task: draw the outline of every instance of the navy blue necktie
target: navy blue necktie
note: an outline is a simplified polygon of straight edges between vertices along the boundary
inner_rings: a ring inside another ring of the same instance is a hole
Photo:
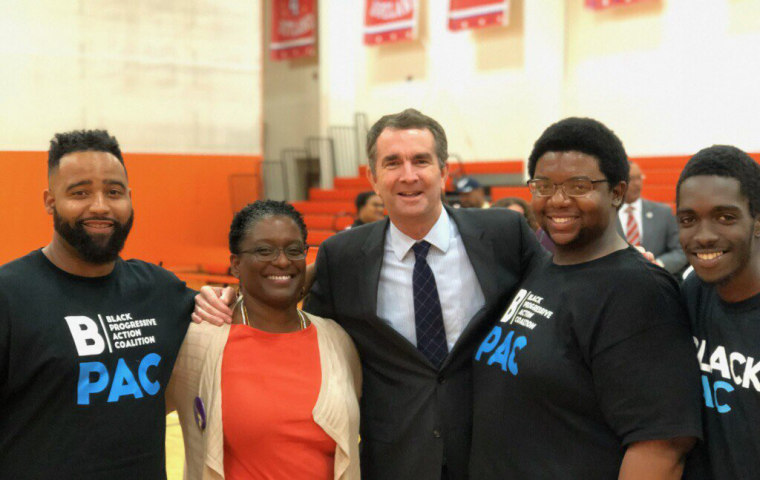
[[[426,260],[431,244],[426,241],[422,241],[411,246],[415,256],[415,263],[412,276],[417,347],[436,367],[440,367],[447,355],[448,351],[441,307],[434,275]]]

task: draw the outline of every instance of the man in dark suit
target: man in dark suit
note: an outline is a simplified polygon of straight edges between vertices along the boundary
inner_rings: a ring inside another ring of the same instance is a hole
[[[618,212],[620,224],[620,230],[625,238],[632,244],[636,246],[641,246],[655,256],[655,262],[670,272],[676,274],[686,266],[687,261],[679,242],[677,222],[669,206],[665,204],[642,199],[641,194],[644,176],[638,164],[631,161],[630,166],[630,181],[625,198],[625,202]]]
[[[316,279],[304,306],[308,312],[334,319],[350,334],[359,351],[363,366],[363,390],[361,402],[362,477],[366,479],[466,479],[470,446],[472,404],[471,363],[473,351],[527,269],[532,258],[543,252],[522,217],[506,209],[476,210],[454,210],[443,206],[441,198],[448,172],[446,136],[439,123],[415,110],[384,116],[368,132],[369,181],[386,206],[390,218],[337,234],[321,244],[317,258]]]

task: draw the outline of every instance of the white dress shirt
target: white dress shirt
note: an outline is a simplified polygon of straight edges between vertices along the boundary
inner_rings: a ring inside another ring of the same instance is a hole
[[[619,218],[624,232],[624,238],[627,229],[628,215],[627,210],[629,206],[633,206],[634,209],[633,214],[638,226],[640,242],[643,238],[644,229],[642,222],[642,212],[643,206],[641,198],[630,204],[624,202],[623,206],[618,211]]]
[[[485,303],[485,298],[467,254],[458,230],[446,211],[442,208],[442,213],[433,227],[423,239],[432,244],[427,257],[427,261],[434,275],[441,305],[447,342],[450,351],[469,321]],[[415,323],[412,275],[415,262],[414,253],[410,250],[416,241],[403,233],[391,222],[386,234],[383,259],[378,287],[377,302],[377,315],[415,346],[417,345]]]

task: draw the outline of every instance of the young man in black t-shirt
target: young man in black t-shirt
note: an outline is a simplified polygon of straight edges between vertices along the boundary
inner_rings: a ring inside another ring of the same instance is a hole
[[[728,146],[714,146],[702,150],[692,157],[682,172],[677,185],[677,213],[681,244],[695,272],[682,285],[682,294],[687,304],[702,377],[704,403],[705,443],[696,451],[688,469],[689,478],[714,478],[718,480],[759,478],[760,472],[760,166],[741,150]]]
[[[165,421],[164,391],[192,312],[194,293],[172,274],[156,266],[136,260],[122,261],[119,256],[132,224],[133,212],[125,167],[117,141],[104,131],[79,131],[56,135],[51,144],[48,163],[49,188],[45,192],[45,208],[55,221],[53,239],[47,246],[0,267],[0,460],[0,478],[49,479],[165,479],[164,437]]]
[[[503,315],[477,349],[473,360],[474,406],[470,478],[477,479],[664,480],[680,479],[684,457],[701,434],[698,371],[676,282],[665,270],[647,261],[617,233],[617,210],[622,203],[628,177],[628,162],[622,143],[607,127],[592,119],[568,118],[549,127],[537,141],[529,160],[531,203],[542,227],[557,246],[555,256],[535,261]]]

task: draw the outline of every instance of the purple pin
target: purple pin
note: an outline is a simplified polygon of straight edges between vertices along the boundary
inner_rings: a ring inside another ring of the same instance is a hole
[[[199,396],[194,399],[194,415],[196,423],[201,430],[205,430],[206,426],[206,413],[203,401]]]

